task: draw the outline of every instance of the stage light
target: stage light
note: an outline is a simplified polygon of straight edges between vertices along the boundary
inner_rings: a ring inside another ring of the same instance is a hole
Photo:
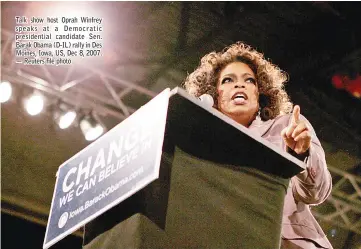
[[[33,116],[37,115],[43,110],[44,106],[44,98],[42,95],[38,94],[33,94],[26,100],[25,101],[25,108],[29,115]]]
[[[92,141],[96,139],[103,134],[104,130],[103,126],[97,122],[94,118],[92,118],[89,116],[86,117],[80,121],[80,127],[86,140],[88,141]]]
[[[12,94],[12,87],[10,83],[6,81],[2,81],[0,85],[0,102],[3,103],[7,102],[10,98]]]
[[[60,100],[53,106],[52,111],[53,109],[54,121],[56,122],[60,129],[65,129],[71,126],[73,123],[77,115],[77,114],[73,108],[74,107],[72,107],[66,103],[65,103]]]
[[[60,116],[58,124],[60,128],[61,129],[65,129],[69,127],[72,124],[76,117],[76,112],[74,111],[69,111],[64,114]]]

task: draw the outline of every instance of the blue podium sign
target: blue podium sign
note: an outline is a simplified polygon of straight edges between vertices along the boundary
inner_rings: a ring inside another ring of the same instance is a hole
[[[72,157],[60,166],[58,171],[43,247],[44,249],[48,248],[55,243],[135,193],[153,181],[158,178],[163,143],[170,91],[166,89],[137,111],[97,140]]]

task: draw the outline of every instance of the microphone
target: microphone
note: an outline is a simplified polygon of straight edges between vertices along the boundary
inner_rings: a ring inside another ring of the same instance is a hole
[[[214,103],[213,97],[211,95],[207,94],[204,94],[199,97],[197,98],[208,107],[213,107]]]

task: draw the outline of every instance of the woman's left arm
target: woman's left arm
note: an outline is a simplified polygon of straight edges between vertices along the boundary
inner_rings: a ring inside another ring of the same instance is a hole
[[[318,138],[312,126],[306,118],[300,115],[300,111],[298,106],[295,106],[294,113],[292,114],[290,124],[282,131],[282,135],[287,147],[288,152],[306,163],[306,170],[305,170],[292,178],[293,194],[296,200],[301,201],[307,204],[320,204],[328,197],[332,189],[332,178],[327,168],[324,151]]]

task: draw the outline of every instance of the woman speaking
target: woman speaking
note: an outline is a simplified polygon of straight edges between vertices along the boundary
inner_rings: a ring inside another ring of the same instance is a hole
[[[239,42],[226,48],[221,52],[211,52],[203,57],[198,68],[185,79],[184,88],[191,94],[198,97],[204,94],[210,94],[214,100],[214,107],[240,124],[248,128],[254,133],[266,139],[306,163],[306,170],[291,178],[284,202],[281,248],[287,249],[302,248],[306,249],[319,248],[333,248],[310,211],[310,205],[316,205],[321,203],[331,194],[332,180],[326,164],[324,152],[318,139],[311,125],[305,117],[300,114],[301,110],[298,104],[293,107],[284,88],[287,77],[285,73],[263,57],[263,55],[244,43]]]

